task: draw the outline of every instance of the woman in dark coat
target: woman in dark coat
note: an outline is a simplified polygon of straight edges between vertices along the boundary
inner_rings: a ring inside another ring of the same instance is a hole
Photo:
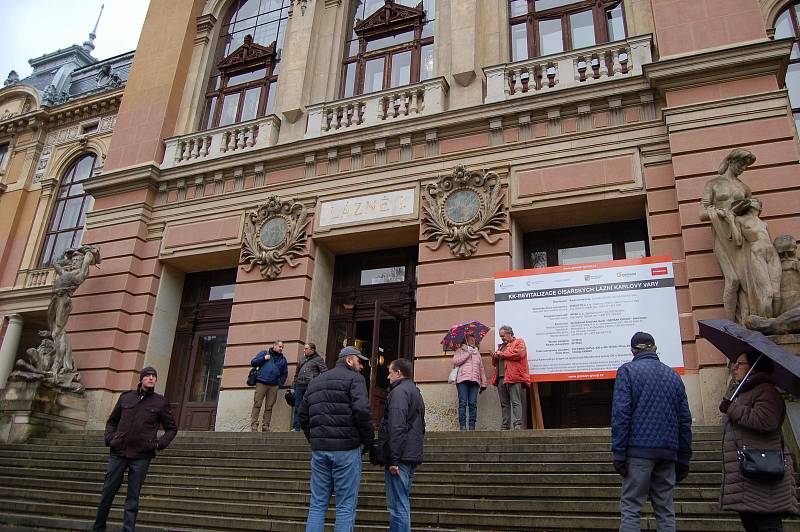
[[[719,410],[726,414],[723,441],[723,476],[720,499],[721,509],[738,512],[745,531],[782,531],[782,516],[798,513],[798,503],[796,497],[791,455],[786,452],[785,475],[781,481],[759,481],[746,478],[741,474],[736,443],[756,449],[780,449],[782,444],[781,426],[785,416],[785,405],[783,399],[774,386],[771,375],[773,364],[768,358],[762,357],[734,400],[723,399]],[[731,368],[734,381],[740,382],[758,359],[759,353],[742,353]]]

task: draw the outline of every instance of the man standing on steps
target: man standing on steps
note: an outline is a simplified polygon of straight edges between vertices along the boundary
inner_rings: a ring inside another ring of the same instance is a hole
[[[304,394],[310,381],[320,374],[328,370],[327,366],[321,355],[317,352],[315,343],[309,342],[304,345],[303,349],[304,355],[303,360],[298,362],[292,385],[295,392],[295,409],[293,417],[292,430],[294,433],[300,431],[300,423],[298,411]]]
[[[138,510],[139,494],[147,473],[151,460],[157,451],[167,448],[177,433],[177,428],[166,399],[154,391],[157,380],[157,371],[151,367],[144,367],[140,373],[140,382],[136,389],[123,393],[117,402],[107,422],[104,437],[106,446],[110,447],[110,456],[93,530],[97,532],[105,531],[107,518],[115,496],[122,483],[125,470],[128,470],[128,486],[124,509],[123,532],[134,532]],[[159,425],[163,426],[165,432],[160,438],[156,438]]]
[[[386,409],[379,433],[379,438],[387,451],[385,469],[386,495],[390,532],[411,532],[411,520],[410,493],[415,469],[423,461],[423,441],[425,430],[425,405],[419,390],[411,379],[412,369],[411,363],[404,359],[398,359],[391,362],[389,366],[390,390],[387,399]]]
[[[492,353],[492,363],[496,369],[493,381],[498,390],[502,415],[501,430],[508,430],[513,427],[515,431],[523,428],[522,411],[522,387],[529,387],[529,379],[527,349],[523,339],[514,337],[513,329],[507,325],[502,325],[498,332],[502,342],[498,347],[497,351]]]
[[[691,453],[691,416],[683,382],[676,372],[659,360],[654,339],[649,333],[636,332],[631,340],[632,361],[624,364],[617,370],[612,407],[612,447],[614,468],[623,477],[620,532],[640,531],[642,508],[649,494],[654,510],[659,532],[676,531],[673,495],[674,486],[688,476]]]
[[[361,472],[361,454],[370,448],[374,437],[372,417],[365,380],[361,373],[368,359],[355,347],[348,346],[340,350],[336,367],[311,379],[299,408],[300,425],[312,447],[311,472],[311,498],[306,527],[306,532],[323,532],[325,517],[332,492],[336,494],[336,511],[335,532],[351,532],[354,527]]]
[[[283,386],[288,376],[288,364],[283,353],[284,345],[283,341],[276,341],[268,351],[261,351],[251,361],[251,366],[258,368],[253,406],[251,410],[251,432],[258,432],[259,414],[263,401],[264,405],[262,432],[269,432],[273,408],[276,401],[279,388]]]

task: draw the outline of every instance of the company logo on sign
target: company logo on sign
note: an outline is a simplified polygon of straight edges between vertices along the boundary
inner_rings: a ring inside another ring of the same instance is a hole
[[[636,272],[617,272],[616,276],[619,278],[624,278],[635,277],[637,276]]]
[[[595,279],[599,279],[602,277],[599,275],[584,275],[584,280],[586,281],[590,281]]]
[[[667,275],[668,273],[668,268],[666,267],[653,267],[655,268],[651,268],[651,275]]]
[[[502,289],[506,289],[511,288],[514,286],[513,283],[509,282],[501,281],[498,284],[499,288]]]

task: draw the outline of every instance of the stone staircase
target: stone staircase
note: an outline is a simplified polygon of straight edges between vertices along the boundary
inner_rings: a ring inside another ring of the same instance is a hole
[[[491,531],[512,530],[612,530],[618,527],[620,477],[613,472],[610,455],[610,432],[607,428],[508,432],[429,433],[426,439],[425,462],[416,472],[412,494],[413,530]],[[153,461],[141,496],[138,530],[211,531],[252,530],[303,531],[309,498],[309,448],[301,433],[183,433]],[[60,434],[23,444],[0,446],[0,530],[40,529],[90,530],[108,457],[99,432],[75,434]],[[720,476],[720,427],[695,427],[692,473],[675,491],[679,530],[741,530],[736,514],[717,510]],[[385,531],[387,527],[382,469],[364,464],[356,530]],[[110,517],[110,524],[120,524],[125,490],[123,484]],[[641,529],[656,530],[655,521],[648,505]],[[788,520],[785,525],[787,531],[800,531],[800,520]],[[328,511],[328,520],[332,525],[333,511]]]

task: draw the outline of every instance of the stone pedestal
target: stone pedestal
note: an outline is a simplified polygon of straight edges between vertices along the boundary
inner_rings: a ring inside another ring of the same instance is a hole
[[[88,419],[88,401],[83,395],[61,390],[40,382],[30,382],[10,381],[0,395],[0,442],[7,443],[25,442],[30,438],[52,432],[59,432],[84,430]]]

